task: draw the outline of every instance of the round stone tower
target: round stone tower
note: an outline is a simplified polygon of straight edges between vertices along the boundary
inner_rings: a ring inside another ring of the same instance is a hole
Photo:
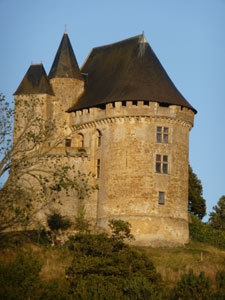
[[[81,71],[87,75],[87,84],[84,92],[75,105],[69,111],[74,112],[73,129],[83,135],[86,146],[89,150],[90,160],[90,169],[96,174],[99,187],[97,198],[87,201],[87,217],[96,218],[97,226],[107,228],[109,219],[121,219],[129,222],[137,244],[158,246],[163,245],[175,245],[187,243],[189,238],[188,225],[188,170],[189,132],[193,125],[195,110],[178,91],[166,73],[143,35],[116,43],[93,49]]]

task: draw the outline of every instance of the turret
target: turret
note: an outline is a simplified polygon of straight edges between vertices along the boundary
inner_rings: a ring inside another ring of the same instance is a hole
[[[14,131],[14,142],[15,139],[23,128],[28,119],[31,118],[35,119],[40,113],[43,120],[51,118],[53,114],[52,106],[52,102],[51,100],[54,95],[54,93],[42,63],[40,64],[31,64],[29,68],[19,86],[14,94],[15,102],[15,108]],[[30,114],[33,106],[33,108],[32,117]]]
[[[65,32],[62,39],[59,47],[56,54],[55,58],[48,76],[49,79],[56,97],[56,101],[60,102],[60,109],[65,112],[68,109],[75,104],[76,100],[80,95],[83,91],[84,87],[84,80],[82,76],[74,53],[67,33]]]

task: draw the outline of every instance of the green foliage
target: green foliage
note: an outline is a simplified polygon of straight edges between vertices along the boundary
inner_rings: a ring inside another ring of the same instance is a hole
[[[30,196],[22,187],[5,185],[4,187],[0,188],[0,200],[1,198],[0,205],[0,232],[4,231],[4,230],[9,228],[13,229],[16,228],[19,224],[23,223],[25,229],[28,224],[30,219],[30,213],[32,209],[32,199]]]
[[[55,280],[43,281],[40,284],[40,285],[39,289],[35,291],[32,299],[35,300],[53,300],[51,299],[58,300],[72,300],[72,296],[71,295],[70,296],[68,291],[69,289],[68,285],[66,281],[62,279],[53,279]]]
[[[216,286],[217,290],[215,294],[213,299],[216,300],[224,300],[225,298],[225,271],[217,273],[216,278]]]
[[[76,218],[75,219],[75,228],[78,232],[79,233],[90,233],[90,224],[85,218],[86,211],[84,206],[82,207],[78,210],[78,214]]]
[[[0,232],[21,226],[23,226],[25,230],[31,219],[41,210],[55,202],[59,204],[62,196],[74,196],[81,200],[88,197],[96,187],[90,184],[91,173],[84,174],[76,170],[74,165],[66,165],[61,166],[61,158],[57,157],[53,159],[49,154],[58,146],[63,143],[68,136],[66,125],[53,118],[47,120],[43,117],[42,113],[45,109],[46,104],[42,97],[38,97],[30,95],[29,98],[25,97],[17,97],[15,101],[15,113],[10,107],[4,96],[0,94],[0,189]],[[8,180],[3,184],[9,172]]]
[[[52,231],[65,230],[69,228],[72,225],[70,219],[67,217],[63,216],[59,213],[57,212],[53,212],[53,213],[47,216],[47,221],[48,225]]]
[[[133,249],[129,246],[123,243],[121,239],[110,237],[105,233],[92,235],[90,234],[78,234],[71,240],[70,248],[73,252],[74,258],[71,265],[66,271],[66,275],[70,285],[70,292],[73,296],[73,299],[160,299],[161,292],[159,283],[161,278],[150,259],[143,253]]]
[[[211,226],[202,222],[197,217],[193,216],[192,217],[192,221],[189,225],[189,231],[191,239],[201,242],[211,244],[211,245],[225,249],[225,231],[215,229]]]
[[[188,210],[199,218],[202,219],[206,214],[206,207],[205,200],[202,196],[203,190],[201,182],[193,171],[191,167],[189,165],[189,178],[188,197]]]
[[[126,221],[113,219],[109,221],[109,226],[112,232],[112,238],[120,241],[124,241],[126,239],[130,240],[134,239],[134,237],[131,233],[131,224],[130,226],[129,222],[124,222]]]
[[[0,233],[0,249],[9,248],[16,248],[19,246],[24,246],[22,245],[33,243],[41,245],[49,245],[51,241],[49,238],[49,236],[48,232],[43,229],[41,230],[32,230],[22,231],[8,232],[4,232]]]
[[[219,200],[216,206],[213,207],[213,210],[216,212],[211,212],[210,214],[209,223],[213,228],[218,229],[225,231],[225,196],[223,195]]]
[[[16,257],[14,261],[2,263],[0,266],[0,299],[14,300],[18,300],[31,299],[34,292],[38,287],[40,282],[39,274],[41,269],[41,264],[37,258],[30,253],[22,253]]]
[[[211,281],[207,276],[206,278],[203,272],[201,272],[198,276],[194,274],[192,269],[191,269],[188,274],[182,275],[182,276],[180,280],[177,284],[173,291],[173,294],[172,299],[175,300],[210,300],[212,299],[212,285]]]

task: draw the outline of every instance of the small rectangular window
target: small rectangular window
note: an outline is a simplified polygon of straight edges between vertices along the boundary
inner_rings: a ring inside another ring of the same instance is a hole
[[[166,155],[161,155],[157,154],[156,157],[156,172],[158,173],[162,173],[167,174],[168,172],[168,156]]]
[[[157,130],[156,137],[156,141],[159,142],[168,143],[168,135],[169,131],[168,127],[165,127],[157,126],[156,132]]]
[[[65,147],[71,147],[71,139],[66,139],[65,142]]]
[[[159,191],[158,198],[158,204],[163,205],[165,204],[165,192]]]
[[[97,178],[100,178],[100,159],[97,159]]]

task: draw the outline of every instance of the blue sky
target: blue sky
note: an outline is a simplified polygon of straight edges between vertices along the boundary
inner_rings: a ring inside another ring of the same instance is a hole
[[[114,42],[139,34],[144,30],[146,38],[177,88],[184,96],[198,111],[195,120],[195,124],[190,135],[190,163],[194,171],[202,181],[208,212],[212,211],[212,207],[225,192],[225,127],[224,123],[225,105],[225,0],[119,0],[88,0],[84,1],[78,0],[0,0],[0,9],[1,13],[0,24],[1,36],[0,59],[0,90],[10,101],[14,100],[12,96],[22,79],[31,63],[43,63],[48,74],[64,31],[65,24],[80,67],[90,51],[94,47]]]

